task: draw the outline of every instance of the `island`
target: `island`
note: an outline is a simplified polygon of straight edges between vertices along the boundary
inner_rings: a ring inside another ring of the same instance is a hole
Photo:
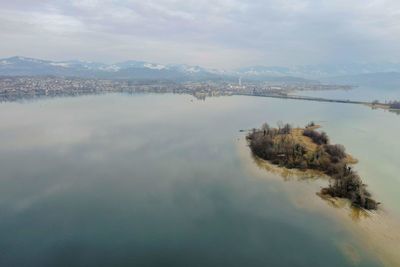
[[[368,210],[372,210],[377,209],[379,203],[373,199],[362,180],[352,166],[358,161],[348,154],[347,154],[343,145],[335,144],[331,144],[328,135],[324,132],[317,129],[321,127],[312,122],[304,128],[294,128],[289,124],[278,123],[278,127],[274,128],[265,123],[258,129],[252,129],[246,137],[250,148],[254,156],[258,157],[282,168],[295,168],[305,171],[309,170],[318,171],[330,178],[329,186],[321,190],[321,195],[348,199],[354,206]]]

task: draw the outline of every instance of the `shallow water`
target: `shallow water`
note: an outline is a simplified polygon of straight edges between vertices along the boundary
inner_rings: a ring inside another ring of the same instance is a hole
[[[361,161],[356,167],[377,199],[383,202],[384,213],[396,218],[400,215],[398,189],[400,185],[398,160],[400,145],[396,137],[400,129],[400,116],[379,110],[372,110],[363,106],[238,96],[214,98],[198,101],[187,95],[141,95],[108,94],[70,98],[58,98],[19,103],[0,103],[0,237],[0,266],[292,266],[382,266],[383,257],[379,251],[372,253],[359,232],[357,223],[346,222],[330,210],[344,210],[348,219],[346,208],[333,208],[314,193],[327,181],[285,179],[258,166],[252,158],[239,130],[257,127],[265,121],[274,123],[280,120],[302,126],[312,119],[321,124],[335,142],[344,144],[349,152]]]

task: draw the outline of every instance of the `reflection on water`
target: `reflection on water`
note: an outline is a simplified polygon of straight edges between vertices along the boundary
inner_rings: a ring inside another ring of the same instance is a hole
[[[398,116],[356,106],[249,97],[236,97],[212,98],[205,101],[191,101],[193,97],[181,95],[134,95],[111,94],[74,98],[60,98],[21,103],[4,103],[0,105],[0,215],[0,266],[284,266],[380,266],[380,257],[384,252],[373,254],[364,244],[356,224],[352,226],[327,210],[326,205],[315,193],[323,181],[285,181],[258,167],[239,140],[244,135],[237,130],[253,128],[265,121],[290,121],[300,126],[310,121],[326,121],[325,129],[336,142],[344,144],[360,161],[357,168],[374,194],[383,202],[388,213],[398,215],[399,167],[395,159],[400,143],[392,141],[400,126]],[[385,132],[378,131],[379,127],[387,127]]]
[[[259,168],[264,169],[269,172],[281,176],[284,181],[297,180],[308,180],[327,179],[330,178],[323,173],[323,172],[316,170],[312,170],[312,169],[305,171],[297,169],[291,169],[274,165],[268,162],[253,155],[251,155],[251,156],[253,160]]]
[[[393,113],[397,115],[400,115],[400,110],[395,109],[392,109],[388,110],[388,111]]]
[[[400,256],[398,253],[400,246],[400,222],[395,214],[389,213],[383,208],[379,208],[378,211],[369,211],[352,206],[349,200],[338,198],[334,198],[318,193],[322,187],[326,187],[329,177],[320,172],[312,170],[305,171],[294,169],[281,168],[257,157],[253,156],[246,144],[245,138],[242,138],[238,148],[242,158],[249,170],[261,177],[274,178],[275,180],[280,178],[285,182],[307,183],[306,188],[302,184],[286,187],[286,192],[292,196],[292,202],[303,209],[312,210],[317,210],[323,213],[326,213],[338,220],[354,232],[358,234],[354,237],[362,244],[368,244],[363,248],[367,249],[377,257],[387,266],[396,266],[400,265]],[[347,257],[356,265],[360,263],[360,256],[354,247],[343,241],[339,246]],[[323,200],[327,204],[327,208],[319,204],[315,205],[314,199],[305,193],[312,194],[313,192]],[[259,170],[266,170],[266,174],[259,173]],[[309,182],[317,183],[310,186]],[[256,170],[253,166],[257,166]]]

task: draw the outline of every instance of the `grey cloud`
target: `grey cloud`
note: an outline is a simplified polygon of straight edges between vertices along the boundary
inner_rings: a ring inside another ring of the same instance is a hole
[[[7,56],[16,54],[57,59],[68,57],[80,57],[91,60],[114,61],[128,59],[141,59],[165,63],[170,62],[196,64],[214,67],[228,68],[254,64],[281,65],[340,62],[399,61],[400,49],[400,2],[392,0],[339,0],[335,1],[317,0],[255,0],[251,1],[225,0],[185,0],[152,0],[144,1],[130,0],[124,1],[110,0],[36,1],[19,0],[11,2],[0,2],[0,37],[8,41],[0,43],[0,56]],[[33,47],[16,45],[15,43],[28,40]]]

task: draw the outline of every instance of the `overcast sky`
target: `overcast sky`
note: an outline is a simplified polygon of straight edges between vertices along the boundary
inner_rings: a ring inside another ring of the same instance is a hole
[[[63,1],[59,0],[0,0],[0,58],[17,55],[55,60],[80,59],[111,63],[130,59],[151,61],[161,63],[183,63],[226,69],[251,65],[284,65],[365,62],[400,62],[400,0],[249,0],[245,1],[231,0],[88,0]]]

